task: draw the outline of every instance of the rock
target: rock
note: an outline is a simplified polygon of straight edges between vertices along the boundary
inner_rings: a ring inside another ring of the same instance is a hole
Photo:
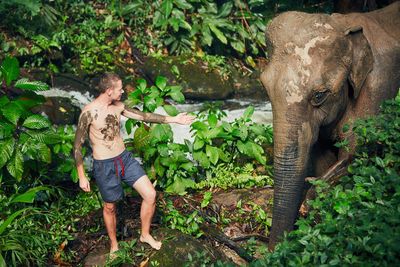
[[[35,113],[41,114],[44,113],[49,119],[53,124],[60,125],[73,124],[77,124],[80,113],[80,108],[73,105],[69,98],[61,97],[47,97],[46,102],[39,106],[33,108],[32,111]]]
[[[155,252],[149,259],[150,266],[157,266],[170,267],[185,266],[185,264],[190,264],[187,266],[201,266],[201,264],[207,262],[207,266],[218,260],[222,261],[226,261],[226,258],[218,251],[204,244],[199,240],[191,236],[182,233],[179,231],[165,228],[154,231],[155,234],[159,240],[163,240],[163,244],[160,250]],[[188,255],[190,253],[192,259],[190,262]]]
[[[223,191],[218,192],[213,194],[212,203],[223,206],[228,207],[236,206],[241,199],[242,203],[252,202],[260,206],[265,210],[269,210],[271,207],[270,201],[273,197],[273,188],[266,187],[264,188],[238,189],[235,189],[227,192]]]
[[[226,99],[233,94],[233,89],[231,84],[229,81],[225,81],[217,72],[207,72],[207,70],[201,66],[201,63],[188,61],[185,65],[181,63],[185,60],[179,57],[169,57],[163,61],[153,58],[147,58],[143,67],[143,72],[151,82],[154,82],[157,76],[161,75],[167,77],[170,84],[178,85],[182,86],[182,91],[187,99],[200,100],[221,100]],[[179,73],[178,77],[170,70],[174,65],[178,67]]]
[[[92,96],[97,96],[98,94],[97,90],[96,89],[98,78],[96,77],[92,78],[86,77],[85,78],[79,77],[75,75],[67,73],[62,73],[64,74],[59,74],[55,75],[52,82],[52,86],[66,91],[77,91],[82,93],[83,94],[88,91]]]
[[[255,70],[249,75],[244,75],[235,69],[231,72],[231,79],[233,84],[234,92],[234,97],[240,99],[261,100],[268,101],[268,95],[259,78],[260,74],[259,70]]]

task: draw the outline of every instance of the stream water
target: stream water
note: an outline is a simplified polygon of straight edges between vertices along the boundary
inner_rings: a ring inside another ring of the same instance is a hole
[[[255,101],[232,99],[223,101],[221,109],[226,112],[227,116],[223,120],[230,122],[242,115],[246,108],[251,104],[255,109],[252,119],[257,123],[272,124],[272,110],[270,102],[260,101]],[[93,97],[87,92],[83,94],[77,91],[67,91],[57,88],[53,88],[47,91],[40,92],[40,94],[49,97],[65,97],[70,98],[73,104],[81,108],[93,100]],[[184,125],[170,124],[174,133],[174,141],[177,143],[184,143],[185,139],[192,140],[193,139],[190,133],[190,125]],[[176,107],[181,112],[196,112],[200,110],[204,103],[205,102],[201,102],[188,101],[184,104],[177,104]],[[165,111],[161,108],[158,108],[155,112],[159,114],[166,115]],[[127,137],[124,126],[121,130],[123,137]],[[122,117],[121,122],[123,126],[127,118]]]

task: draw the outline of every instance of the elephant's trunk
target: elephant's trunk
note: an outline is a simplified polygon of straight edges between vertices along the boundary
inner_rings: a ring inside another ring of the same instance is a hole
[[[284,127],[278,123],[274,123],[274,204],[273,211],[272,226],[270,234],[269,249],[273,250],[277,242],[279,242],[285,231],[291,231],[298,213],[303,194],[308,158],[309,147],[310,143],[310,136],[304,126],[300,125],[284,125]]]

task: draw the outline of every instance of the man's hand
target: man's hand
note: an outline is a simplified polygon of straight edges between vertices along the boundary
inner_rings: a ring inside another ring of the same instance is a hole
[[[174,117],[174,122],[179,124],[186,125],[191,124],[195,118],[196,117],[192,115],[188,115],[187,113],[181,113]]]
[[[90,184],[87,178],[85,176],[81,178],[79,178],[79,185],[82,190],[86,192],[90,192]]]

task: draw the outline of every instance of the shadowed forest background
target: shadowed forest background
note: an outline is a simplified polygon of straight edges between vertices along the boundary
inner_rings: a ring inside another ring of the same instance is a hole
[[[273,136],[271,120],[257,121],[253,118],[258,106],[268,106],[268,97],[259,80],[260,68],[268,63],[268,49],[265,34],[266,25],[274,16],[289,10],[326,13],[368,12],[385,6],[395,1],[301,1],[237,0],[215,1],[202,0],[118,1],[50,1],[32,0],[28,1],[0,1],[0,266],[87,266],[105,263],[108,241],[102,218],[101,199],[93,180],[91,193],[80,191],[72,151],[76,125],[81,107],[60,92],[79,93],[93,100],[99,76],[105,72],[116,72],[122,77],[125,88],[124,103],[147,112],[161,112],[173,116],[189,105],[196,105],[196,120],[190,127],[190,139],[179,139],[169,125],[144,123],[128,119],[122,124],[126,145],[142,162],[144,168],[158,191],[157,210],[153,228],[156,236],[164,240],[163,249],[157,252],[138,242],[140,197],[131,188],[125,188],[126,197],[119,205],[118,235],[121,242],[119,257],[105,265],[114,266],[317,266],[324,265],[355,266],[397,265],[400,257],[400,193],[400,97],[384,103],[379,116],[356,122],[355,131],[359,147],[348,174],[335,186],[315,181],[318,195],[310,204],[311,209],[298,220],[296,227],[273,252],[268,252],[267,246],[272,213],[273,171]],[[226,111],[241,101],[247,101],[241,114],[229,120]],[[88,143],[85,147],[87,174],[91,177],[91,152]],[[50,90],[61,95],[46,95]],[[344,142],[337,147],[348,145]]]

